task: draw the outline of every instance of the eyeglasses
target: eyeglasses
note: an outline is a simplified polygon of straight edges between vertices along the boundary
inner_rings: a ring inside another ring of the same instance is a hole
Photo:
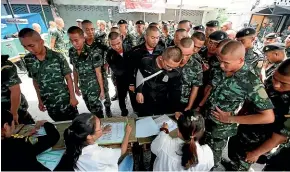
[[[221,41],[217,41],[209,40],[209,45],[217,47],[220,42]]]

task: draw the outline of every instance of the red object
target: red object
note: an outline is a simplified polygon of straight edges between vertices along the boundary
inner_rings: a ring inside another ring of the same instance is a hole
[[[125,3],[126,10],[127,9],[137,9],[148,8],[152,8],[153,5],[151,4],[153,4],[152,0],[138,0],[140,1],[132,0],[134,1],[130,0],[126,0]]]

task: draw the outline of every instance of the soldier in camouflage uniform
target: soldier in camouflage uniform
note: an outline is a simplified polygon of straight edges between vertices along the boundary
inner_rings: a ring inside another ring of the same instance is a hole
[[[215,20],[212,20],[206,23],[205,36],[206,34],[206,43],[205,43],[207,46],[208,39],[210,34],[218,30],[219,28],[219,21]]]
[[[258,162],[259,163],[264,164],[267,156],[269,158],[269,152],[274,148],[280,144],[285,143],[279,147],[290,146],[289,139],[287,142],[287,136],[284,136],[282,131],[286,128],[283,128],[283,123],[288,119],[284,116],[290,113],[290,60],[287,60],[284,64],[275,71],[274,76],[272,75],[265,81],[266,90],[274,106],[275,121],[273,124],[259,125],[239,125],[237,135],[230,138],[229,143],[229,157],[232,161],[232,163],[227,165],[227,170],[234,171],[248,171],[252,163]],[[254,108],[252,113],[257,113]],[[284,83],[283,85],[278,83]]]
[[[245,62],[253,67],[257,75],[257,76],[261,76],[261,71],[265,60],[264,58],[259,56],[259,54],[254,51],[254,44],[256,31],[252,28],[244,28],[237,32],[236,37],[237,41],[240,41],[244,46],[246,50],[245,58]]]
[[[208,99],[205,104],[202,113],[205,118],[206,130],[204,136],[204,143],[208,144],[213,151],[215,164],[212,170],[220,170],[219,167],[223,150],[227,143],[229,137],[236,135],[237,131],[237,124],[255,124],[270,123],[274,121],[273,106],[267,94],[263,85],[259,79],[254,73],[253,69],[244,62],[244,58],[245,50],[242,44],[237,41],[230,41],[223,47],[219,56],[220,68],[216,68],[216,73],[212,82],[213,88]],[[260,113],[259,114],[244,116],[235,116],[246,99],[248,99],[254,103]]]
[[[274,28],[266,23],[263,23],[263,26],[261,27],[257,36],[259,38],[260,42],[261,42],[265,41],[263,40],[266,35],[270,33],[273,33],[274,32]]]
[[[86,33],[87,37],[85,38],[85,42],[87,46],[89,46],[92,51],[95,51],[101,54],[102,60],[104,64],[103,64],[101,68],[103,77],[104,88],[105,92],[105,99],[104,104],[107,116],[110,117],[112,116],[111,107],[110,109],[111,103],[109,92],[109,88],[108,79],[107,81],[108,76],[105,68],[107,68],[107,63],[105,60],[106,53],[108,49],[108,45],[107,47],[100,39],[96,39],[94,36],[94,33],[95,29],[92,22],[88,20],[84,20],[82,23],[82,28],[85,33]]]
[[[172,35],[169,34],[169,29],[167,24],[164,24],[162,28],[162,33],[163,33],[161,37],[161,39],[164,43],[165,44],[165,48],[169,47],[173,40],[174,39]]]
[[[128,32],[128,26],[126,21],[124,20],[120,20],[118,23],[119,28],[121,36],[123,42],[124,48],[128,48],[126,49],[125,50],[125,51],[129,51],[137,44],[136,41],[135,37],[129,33]]]
[[[275,70],[283,61],[287,59],[286,53],[285,52],[285,48],[284,44],[280,43],[274,43],[266,45],[263,49],[263,51],[267,59],[267,65],[266,63],[264,67],[265,71],[265,79],[272,75]]]
[[[289,59],[290,57],[290,36],[289,34],[285,41],[285,46],[286,50],[284,51],[286,51],[286,55]]]
[[[103,62],[100,51],[102,50],[97,49],[92,49],[85,44],[84,32],[78,27],[73,26],[68,29],[68,33],[70,40],[74,47],[69,48],[69,55],[71,64],[74,66],[74,75],[75,89],[77,94],[79,95],[79,87],[81,91],[86,104],[90,112],[101,118],[103,117],[102,104],[100,99],[104,99],[104,87],[102,75],[101,70],[101,66],[103,66]]]
[[[102,20],[101,22],[100,20],[100,28],[96,31],[95,35],[96,39],[95,37],[96,40],[101,40],[104,45],[107,45],[107,33],[105,29],[106,29],[106,22]],[[83,22],[86,23],[88,22]],[[84,31],[85,33],[85,30]]]
[[[284,42],[288,35],[290,35],[290,23],[288,26],[287,25],[285,29],[281,34],[281,40]]]
[[[144,38],[145,33],[144,35],[145,29],[145,22],[142,20],[140,20],[136,22],[136,44],[137,46],[140,45],[145,42],[145,36]]]
[[[57,25],[56,29],[55,29],[52,31],[50,36],[51,36],[50,48],[55,51],[62,53],[64,55],[66,55],[67,51],[66,44],[64,40],[65,32],[63,29],[64,27],[64,22],[62,18],[57,18],[55,21],[56,25]]]
[[[31,116],[27,110],[28,108],[28,103],[25,97],[21,92],[20,87],[21,81],[19,77],[18,78],[17,70],[16,66],[10,61],[8,60],[9,56],[7,55],[1,55],[1,103],[2,109],[4,109],[10,111],[13,116],[14,121],[18,124],[31,124],[35,123]]]
[[[198,91],[199,87],[203,85],[202,79],[203,75],[203,73],[201,63],[198,62],[199,55],[197,53],[193,55],[194,51],[194,43],[192,39],[190,38],[183,38],[180,42],[179,47],[181,50],[183,54],[183,59],[180,65],[182,69],[182,78],[181,99],[181,103],[183,107],[184,111],[191,110],[193,106],[193,104],[197,96]]]
[[[49,49],[44,46],[44,42],[41,38],[39,34],[33,30],[28,28],[23,28],[19,33],[20,41],[24,48],[31,52],[24,57],[25,65],[27,69],[29,77],[33,79],[33,83],[38,97],[39,105],[39,109],[43,111],[47,110],[50,117],[55,121],[61,121],[70,120],[74,119],[78,112],[76,107],[78,102],[75,96],[71,74],[72,72],[66,60],[63,55],[57,52],[53,51]]]

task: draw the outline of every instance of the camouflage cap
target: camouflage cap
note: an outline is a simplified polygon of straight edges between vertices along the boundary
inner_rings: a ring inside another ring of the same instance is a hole
[[[266,35],[265,38],[268,39],[274,39],[278,37],[276,33],[270,33]]]
[[[256,33],[255,29],[251,28],[244,28],[240,30],[239,30],[236,35],[236,38],[240,38],[243,37],[250,35],[254,35]]]
[[[136,25],[139,24],[145,25],[145,22],[143,20],[139,20],[135,23]]]
[[[212,20],[206,23],[207,28],[208,27],[218,27],[219,25],[219,21],[215,20]]]
[[[206,28],[202,25],[198,25],[198,26],[193,27],[193,30],[199,30],[204,31],[205,29]]]
[[[265,46],[264,46],[263,50],[264,54],[266,52],[277,50],[285,50],[285,44],[279,43],[272,43],[270,44],[269,44]]]
[[[212,40],[218,41],[221,41],[228,38],[228,36],[226,32],[222,31],[216,31],[214,32],[209,35],[209,38]]]
[[[122,19],[123,20],[121,20],[117,23],[118,25],[123,24],[127,24],[127,21]]]

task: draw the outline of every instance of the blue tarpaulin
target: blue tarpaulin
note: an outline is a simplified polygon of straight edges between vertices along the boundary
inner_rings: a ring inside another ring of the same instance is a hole
[[[26,19],[28,20],[28,24],[18,24],[18,26],[20,30],[24,28],[32,28],[32,24],[34,23],[38,23],[41,27],[41,33],[47,33],[47,28],[43,20],[42,19],[41,15],[38,13],[31,13],[27,14],[19,14],[15,15],[15,18],[20,19]],[[1,29],[2,27],[1,34],[1,35],[2,40],[5,35],[10,35],[15,33],[18,32],[15,24],[11,24],[6,22],[6,19],[12,19],[12,15],[9,15],[5,16],[1,16]]]

